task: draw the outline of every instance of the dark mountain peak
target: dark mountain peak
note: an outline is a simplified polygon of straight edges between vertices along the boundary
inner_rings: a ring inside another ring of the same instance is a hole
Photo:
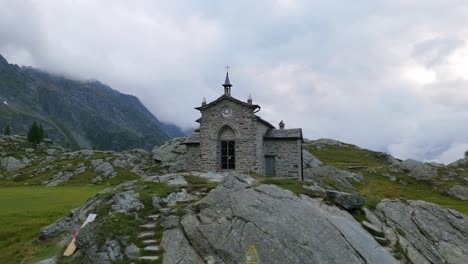
[[[8,66],[8,62],[0,53],[0,64],[7,64]]]
[[[75,149],[82,148],[95,148],[103,150],[124,150],[138,148],[150,149],[163,143],[171,137],[183,134],[177,127],[160,122],[135,96],[123,94],[107,85],[95,80],[79,80],[67,77],[61,74],[51,74],[39,69],[28,67],[20,67],[8,64],[4,58],[0,56],[0,96],[13,102],[15,107],[11,107],[5,104],[0,105],[0,132],[4,129],[3,124],[10,124],[14,134],[25,134],[29,126],[35,121],[41,123],[49,136],[55,141]]]
[[[10,65],[6,59],[0,54],[0,69],[6,69],[10,67]]]

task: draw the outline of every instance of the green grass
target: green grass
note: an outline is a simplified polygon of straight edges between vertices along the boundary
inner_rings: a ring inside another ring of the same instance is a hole
[[[376,152],[364,149],[357,148],[356,146],[350,145],[346,145],[342,146],[330,146],[325,149],[317,149],[313,146],[309,146],[309,151],[314,155],[321,161],[327,165],[333,166],[342,169],[347,169],[348,166],[366,166],[372,168],[389,165],[387,161],[385,160],[387,155],[384,153]]]
[[[307,184],[305,183],[296,179],[285,179],[269,178],[264,180],[263,180],[259,183],[264,184],[271,184],[290,191],[296,194],[297,195],[302,194],[307,195],[313,197],[324,196],[302,187]]]
[[[461,180],[460,177],[454,177],[449,181],[443,183],[436,186],[428,181],[419,181],[403,173],[396,173],[388,171],[388,165],[386,154],[358,148],[351,145],[345,145],[343,146],[329,146],[326,148],[318,149],[313,146],[309,146],[309,151],[318,158],[326,165],[333,166],[345,170],[349,170],[347,166],[366,166],[370,168],[376,169],[377,173],[359,172],[364,176],[366,180],[360,183],[352,183],[366,199],[366,206],[373,209],[383,198],[396,198],[412,200],[422,200],[440,205],[440,206],[456,210],[468,216],[468,203],[453,197],[441,195],[441,192],[456,184],[460,184]],[[400,183],[391,181],[387,178],[381,175],[383,173],[388,173],[397,177],[397,178],[408,182],[407,187]],[[444,168],[438,168],[439,174],[442,176],[448,174],[448,169]]]
[[[418,181],[409,177],[399,176],[399,179],[403,177],[409,184],[405,186],[397,182],[390,181],[386,177],[374,174],[364,173],[366,179],[366,183],[355,184],[360,193],[366,198],[366,203],[370,208],[374,207],[377,202],[385,198],[399,198],[413,200],[423,200],[429,202],[434,203],[446,208],[450,208],[458,211],[468,216],[468,202],[449,196],[444,196],[437,191],[435,187],[424,181]]]
[[[200,191],[201,192],[207,192],[217,187],[220,184],[217,182],[211,182],[206,179],[200,177],[194,176],[185,176],[186,181],[189,183],[186,187],[187,191],[192,192]]]
[[[42,257],[53,255],[55,249],[53,241],[42,245],[35,242],[41,228],[54,222],[58,219],[67,215],[71,209],[78,207],[85,201],[104,187],[101,186],[94,186],[90,187],[4,187],[0,188],[0,258],[3,263],[18,263],[25,259],[32,259],[37,254]]]
[[[303,188],[303,186],[309,184],[306,182],[299,181],[296,179],[291,179],[273,178],[260,174],[256,172],[249,172],[247,173],[257,181],[254,186],[257,186],[263,184],[268,184],[275,185],[279,187],[290,191],[298,195],[302,194],[307,195],[311,197],[319,197],[323,196],[322,194]]]

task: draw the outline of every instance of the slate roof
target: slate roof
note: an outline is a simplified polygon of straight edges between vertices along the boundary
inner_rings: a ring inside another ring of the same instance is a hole
[[[275,129],[275,128],[272,124],[267,121],[256,115],[255,116],[256,120],[257,120],[262,123],[269,127],[271,129]]]
[[[255,104],[249,104],[245,102],[239,100],[231,96],[226,95],[222,95],[222,96],[215,100],[205,105],[198,107],[197,107],[194,109],[201,110],[205,109],[225,99],[227,99],[240,104],[247,107],[255,109],[258,108],[260,108],[260,106]]]
[[[200,142],[200,134],[198,133],[194,133],[190,135],[180,144],[199,144]]]
[[[264,137],[266,139],[301,139],[303,138],[302,133],[302,129],[298,128],[294,128],[296,129],[272,129],[268,131],[267,132]]]

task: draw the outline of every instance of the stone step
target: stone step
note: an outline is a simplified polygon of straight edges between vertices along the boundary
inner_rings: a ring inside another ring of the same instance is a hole
[[[146,251],[150,251],[154,252],[155,251],[159,251],[159,246],[147,246],[142,250]]]
[[[154,261],[159,259],[159,257],[157,256],[141,256],[143,257],[139,257],[138,259],[144,261]]]
[[[162,208],[158,210],[164,215],[168,215],[170,213],[171,209],[172,208]]]
[[[156,225],[155,223],[148,223],[146,224],[140,225],[140,228],[147,229],[154,229]]]
[[[159,218],[159,214],[157,214],[153,215],[147,216],[147,219],[154,221],[158,219]]]
[[[148,245],[149,244],[157,244],[157,240],[151,239],[147,239],[149,240],[144,240],[142,241],[143,243]]]
[[[149,238],[154,237],[155,233],[156,232],[141,232],[138,237],[139,238]]]

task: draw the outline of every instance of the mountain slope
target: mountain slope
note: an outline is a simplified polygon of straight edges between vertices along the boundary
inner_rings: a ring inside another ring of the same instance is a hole
[[[0,257],[5,263],[36,262],[45,258],[56,259],[58,263],[129,263],[138,259],[159,258],[160,263],[238,263],[243,261],[249,249],[254,246],[262,263],[465,263],[468,256],[468,205],[462,193],[451,193],[454,187],[467,188],[468,171],[464,167],[467,158],[449,166],[397,159],[385,153],[376,152],[330,139],[306,140],[303,146],[305,180],[272,178],[257,174],[184,172],[184,146],[180,144],[185,138],[172,139],[151,152],[139,150],[119,152],[84,150],[69,152],[56,145],[44,143],[34,146],[21,136],[0,136],[0,208],[1,214],[0,241]],[[68,242],[90,212],[98,215],[95,221],[80,231],[77,242],[79,253],[70,258],[63,256],[63,241]],[[69,190],[67,197],[74,193],[88,197],[100,191],[80,207],[67,214],[81,199],[74,198],[60,210],[53,202],[53,212],[48,203],[38,203],[62,195],[65,190]],[[29,197],[35,197],[33,202],[24,202]],[[31,223],[31,212],[37,212]],[[38,237],[42,243],[34,242]]]
[[[11,65],[0,55],[0,130],[10,123],[14,134],[25,134],[32,121],[38,121],[43,125],[50,138],[73,148],[93,148],[111,150],[122,150],[136,148],[142,148],[149,149],[164,142],[174,136],[179,136],[184,133],[174,126],[162,123],[153,115],[144,106],[136,97],[120,93],[97,81],[77,81],[39,71],[29,67],[19,67],[15,65]]]

